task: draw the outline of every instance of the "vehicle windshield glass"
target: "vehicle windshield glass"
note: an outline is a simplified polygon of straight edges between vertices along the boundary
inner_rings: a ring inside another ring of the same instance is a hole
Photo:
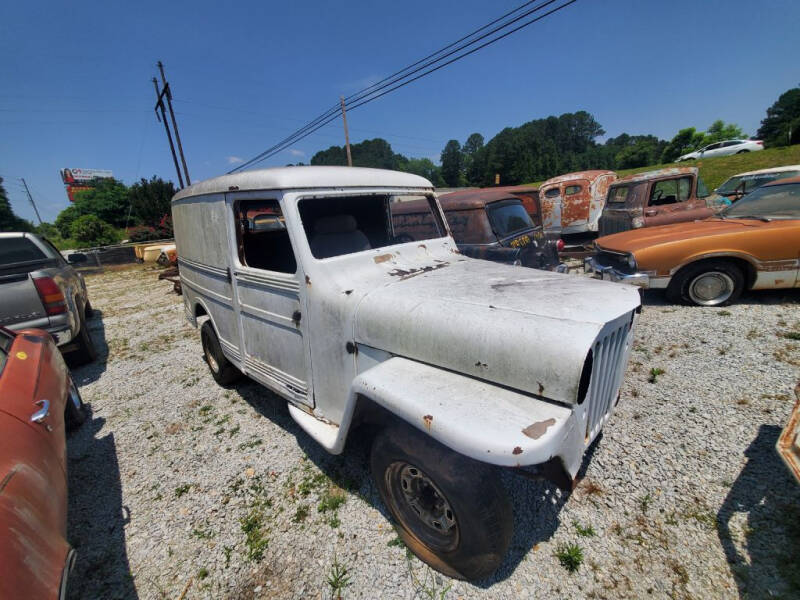
[[[709,196],[710,194],[702,178],[698,176],[697,181],[696,198],[703,198]]]
[[[499,238],[505,238],[520,232],[529,230],[534,227],[532,220],[519,201],[502,201],[491,204],[487,206],[487,212],[493,229]]]
[[[332,196],[302,199],[298,204],[301,218],[311,251],[315,258],[322,259],[409,242],[434,239],[444,237],[446,231],[433,196],[413,195],[369,194],[350,196]]]
[[[555,187],[547,190],[546,191],[544,195],[548,198],[552,198],[557,197],[560,195],[560,191],[559,187]]]
[[[629,186],[624,185],[622,186],[614,186],[609,189],[607,201],[610,203],[625,203],[627,199],[630,188]]]
[[[736,193],[740,193],[745,194],[768,183],[779,179],[800,176],[800,171],[794,170],[786,171],[737,176],[731,178],[725,182],[717,189],[716,193],[720,195],[732,195]]]
[[[11,237],[9,238],[0,238],[0,265],[9,265],[11,264],[46,259],[46,255],[29,239],[22,237]]]
[[[800,218],[800,183],[762,187],[747,195],[737,202],[720,212],[726,218],[745,218],[749,217],[779,219],[795,219]]]
[[[475,209],[455,210],[446,210],[445,217],[450,227],[453,236],[457,244],[485,244],[496,243],[497,239],[490,224],[485,210],[481,208],[473,208]]]

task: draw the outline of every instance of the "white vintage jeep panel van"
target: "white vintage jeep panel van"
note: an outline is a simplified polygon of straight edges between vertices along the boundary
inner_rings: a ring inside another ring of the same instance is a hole
[[[206,359],[216,381],[226,385],[243,373],[288,400],[290,414],[309,435],[332,453],[342,453],[349,430],[364,422],[375,435],[370,455],[374,481],[407,546],[421,558],[447,575],[481,580],[498,568],[512,538],[511,508],[497,471],[504,467],[542,473],[566,488],[574,481],[585,452],[613,412],[629,355],[640,298],[634,287],[468,258],[458,253],[429,181],[415,175],[374,169],[338,167],[290,167],[243,172],[207,180],[180,191],[173,199],[172,209],[187,318],[196,326],[202,316],[201,337]],[[393,208],[409,199],[427,199],[432,214],[416,224],[393,218]]]

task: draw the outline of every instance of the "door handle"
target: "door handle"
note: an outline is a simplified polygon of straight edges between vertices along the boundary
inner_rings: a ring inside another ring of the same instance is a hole
[[[49,414],[50,403],[47,399],[43,399],[36,402],[35,404],[42,407],[32,414],[30,418],[31,422],[42,424],[44,424],[44,420]],[[50,426],[45,424],[46,427],[50,432],[51,430]]]

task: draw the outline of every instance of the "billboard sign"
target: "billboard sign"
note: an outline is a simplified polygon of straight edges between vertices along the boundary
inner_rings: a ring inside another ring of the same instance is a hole
[[[75,202],[76,198],[76,193],[79,192],[93,189],[92,186],[78,185],[67,185],[66,189],[70,202]]]
[[[60,170],[62,181],[67,185],[69,185],[81,182],[89,182],[96,179],[113,177],[112,171],[107,170],[72,168],[65,168]]]

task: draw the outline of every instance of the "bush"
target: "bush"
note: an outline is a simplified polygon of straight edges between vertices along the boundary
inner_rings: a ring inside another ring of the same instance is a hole
[[[109,245],[117,243],[119,239],[117,232],[112,226],[93,215],[83,215],[74,220],[71,226],[71,237],[75,239],[79,244],[87,246],[98,246]]]
[[[154,227],[141,226],[129,228],[128,239],[132,242],[144,242],[162,239],[161,235]]]

